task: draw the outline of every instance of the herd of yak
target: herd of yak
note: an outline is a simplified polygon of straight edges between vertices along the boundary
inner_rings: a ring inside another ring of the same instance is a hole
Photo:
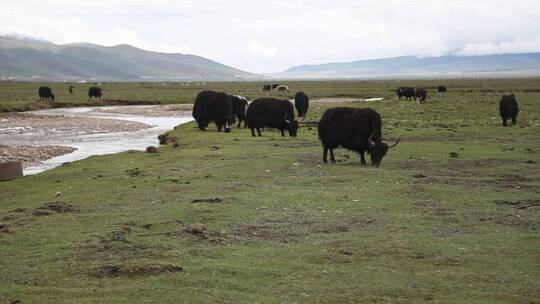
[[[49,100],[53,101],[55,100],[55,96],[52,92],[51,88],[43,86],[38,89],[38,95],[40,100]],[[94,86],[93,86],[89,88],[88,93],[89,98],[101,98],[102,96],[102,92],[101,88]],[[71,84],[69,87],[69,93],[72,94],[74,93],[74,88]]]
[[[260,98],[249,103],[245,97],[237,95],[230,95],[226,93],[206,90],[198,94],[194,103],[192,114],[200,130],[205,130],[212,121],[216,124],[218,131],[231,132],[231,126],[238,120],[237,128],[241,128],[242,122],[245,129],[249,128],[253,137],[262,136],[261,129],[266,128],[273,128],[280,131],[281,136],[285,136],[285,129],[291,137],[296,137],[299,124],[295,117],[295,107],[299,118],[305,119],[309,106],[309,97],[303,92],[297,92],[294,98],[294,104],[287,99]],[[334,107],[326,110],[318,123],[318,135],[323,147],[323,161],[327,164],[327,156],[330,151],[330,161],[335,164],[334,148],[342,147],[358,153],[361,159],[361,165],[366,165],[365,152],[370,155],[372,165],[378,167],[389,149],[393,148],[399,143],[399,139],[390,146],[382,141],[382,123],[380,114],[370,108]],[[504,126],[507,126],[507,120],[511,120],[515,126],[519,109],[515,95],[511,94],[502,96],[499,105],[499,110]],[[399,99],[414,100],[424,104],[428,93],[423,88],[399,87],[395,91]],[[54,101],[54,96],[50,87],[40,87],[38,91],[40,99],[50,100]],[[94,86],[88,90],[88,98],[102,98],[101,88]],[[263,86],[263,91],[276,90],[276,91],[289,90],[288,86],[276,84]],[[446,86],[438,86],[437,92],[447,92]],[[73,94],[73,86],[69,86],[69,92]]]

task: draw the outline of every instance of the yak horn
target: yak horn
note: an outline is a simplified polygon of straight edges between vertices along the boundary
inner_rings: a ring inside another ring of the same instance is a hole
[[[374,147],[375,145],[375,143],[372,139],[375,134],[374,132],[373,132],[368,139],[368,142],[371,147]]]
[[[389,149],[394,147],[397,146],[400,141],[400,138],[398,138],[396,142],[392,145],[388,147]]]

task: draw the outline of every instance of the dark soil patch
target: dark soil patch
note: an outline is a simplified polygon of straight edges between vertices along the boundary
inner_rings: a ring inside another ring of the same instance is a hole
[[[47,203],[40,207],[35,210],[34,212],[38,210],[46,211],[50,211],[58,213],[67,213],[77,211],[71,204],[66,203],[59,201],[54,201],[56,202]]]
[[[349,222],[331,222],[321,221],[299,217],[295,218],[281,219],[266,219],[259,223],[255,224],[241,224],[234,230],[234,236],[238,237],[286,242],[293,241],[297,238],[320,233],[342,233],[364,228],[374,223],[375,219],[356,220]]]
[[[145,175],[145,172],[141,170],[138,168],[132,168],[134,169],[129,169],[125,170],[126,175],[130,176],[131,177],[137,177]]]
[[[223,202],[223,199],[219,198],[201,198],[197,199],[194,199],[190,202],[195,203],[219,203]]]
[[[29,209],[23,208],[16,208],[14,209],[9,211],[9,213],[21,213],[26,211]]]
[[[498,205],[506,205],[511,206],[517,209],[527,209],[531,207],[540,207],[540,200],[522,200],[514,201],[498,200],[494,202]]]
[[[32,215],[37,216],[47,216],[52,214],[51,212],[43,210],[37,209],[32,212]]]
[[[413,204],[414,207],[420,210],[421,213],[427,213],[431,216],[443,216],[452,215],[453,213],[450,209],[437,202],[431,201],[420,201]]]
[[[11,231],[10,232],[9,228],[8,224],[2,223],[0,223],[0,233],[10,233]]]
[[[184,229],[185,232],[194,235],[205,235],[207,232],[207,227],[202,224],[194,224]]]
[[[158,135],[159,144],[162,145],[166,145],[170,143],[175,143],[176,141],[176,139],[168,134],[169,133],[163,133],[165,134]]]
[[[133,277],[157,275],[164,273],[173,273],[182,272],[184,269],[180,266],[169,264],[162,265],[156,264],[158,265],[139,265],[135,266],[127,265],[107,265],[99,267],[93,274],[95,276],[100,278],[109,277],[118,277],[122,276]]]

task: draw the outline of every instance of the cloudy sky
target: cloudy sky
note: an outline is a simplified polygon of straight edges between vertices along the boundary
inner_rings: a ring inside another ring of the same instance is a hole
[[[262,73],[275,73],[295,65],[387,57],[403,55],[436,56],[447,54],[465,55],[540,51],[540,1],[533,0],[305,0],[89,0],[0,0],[0,35],[17,34],[40,38],[56,43],[87,42],[109,45],[125,43],[153,51],[189,53],[204,56],[251,72]]]

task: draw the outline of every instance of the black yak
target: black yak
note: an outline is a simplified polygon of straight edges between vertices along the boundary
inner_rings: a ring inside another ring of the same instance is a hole
[[[231,132],[230,125],[234,124],[234,116],[232,106],[231,96],[223,92],[205,91],[201,91],[197,96],[194,104],[192,114],[198,125],[199,129],[204,131],[212,120],[216,125],[219,132],[221,132],[223,128],[225,132]]]
[[[411,100],[412,98],[416,98],[415,96],[415,92],[414,88],[408,87],[399,87],[398,89],[397,87],[396,94],[397,94],[399,99],[401,100],[404,96],[406,100]]]
[[[46,87],[42,86],[43,87],[39,87],[38,91],[39,99],[42,100],[42,99],[54,101],[55,97],[50,87]]]
[[[307,95],[303,92],[297,92],[294,99],[295,101],[294,105],[298,113],[298,117],[301,117],[305,119],[309,106],[309,99]]]
[[[263,88],[263,92],[270,91],[271,91],[272,88],[271,85],[264,85]]]
[[[246,111],[247,105],[248,103],[246,98],[242,96],[236,95],[232,95],[231,98],[233,112],[234,116],[238,119],[238,123],[237,128],[241,128],[241,123],[244,122],[244,129],[246,126]]]
[[[441,86],[443,85],[437,87],[437,91],[440,93],[441,92],[447,92],[447,90],[446,86]]]
[[[419,101],[418,102],[422,104],[425,103],[427,97],[427,93],[425,89],[421,88],[417,88],[416,91],[415,95],[415,99]]]
[[[361,165],[366,165],[364,154],[366,151],[370,154],[372,165],[376,167],[380,166],[382,158],[386,155],[388,149],[395,147],[399,142],[399,138],[391,147],[382,142],[382,123],[380,115],[374,109],[368,108],[335,107],[327,110],[323,115],[318,124],[318,132],[319,138],[323,146],[323,161],[327,164],[327,153],[330,149],[330,154],[331,162],[335,163],[333,150],[339,146],[358,153],[361,158]]]
[[[75,86],[71,85],[69,87],[69,93],[72,94],[74,93],[73,89],[75,88],[73,87]]]
[[[90,87],[88,93],[89,99],[91,99],[93,97],[97,99],[102,97],[102,92],[101,88],[94,86],[92,87]]]
[[[519,107],[516,99],[514,94],[509,94],[511,95],[503,95],[500,101],[499,107],[500,115],[502,119],[503,126],[507,126],[507,120],[510,119],[512,120],[512,124],[515,125],[517,120],[517,116],[519,112]]]
[[[291,137],[297,137],[298,122],[295,119],[293,104],[287,100],[280,100],[272,98],[261,98],[254,101],[248,106],[246,118],[248,128],[250,128],[253,137],[255,137],[255,128],[257,131],[258,136],[262,136],[259,128],[264,128],[266,127],[279,129],[283,137],[286,129]]]

